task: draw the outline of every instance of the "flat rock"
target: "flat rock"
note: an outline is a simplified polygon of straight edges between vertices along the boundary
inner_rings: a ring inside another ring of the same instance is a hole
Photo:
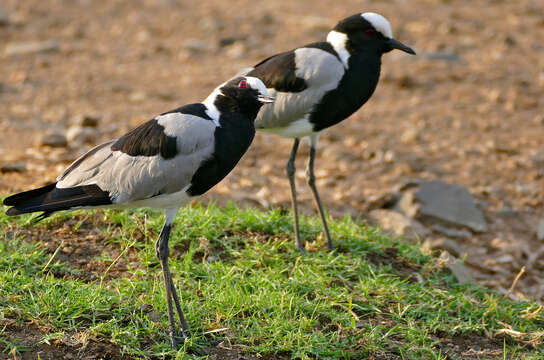
[[[420,219],[429,219],[452,226],[465,227],[475,232],[487,232],[488,228],[486,221],[481,210],[477,207],[474,199],[467,189],[463,187],[434,180],[432,181],[418,181],[416,190],[408,191],[398,203],[403,212],[409,216],[414,216]]]
[[[451,255],[448,251],[444,250],[439,257],[439,261],[443,262],[447,268],[451,271],[454,276],[461,285],[466,283],[473,282],[473,279],[469,271],[463,263],[458,259]]]
[[[5,173],[15,172],[20,173],[26,171],[26,164],[23,162],[15,162],[13,163],[5,164],[0,167],[0,172]]]
[[[540,220],[537,227],[537,238],[539,241],[543,241],[544,239],[544,219],[540,219]]]
[[[74,125],[77,125],[85,127],[97,127],[101,118],[101,114],[79,114],[75,116],[74,117],[71,121]]]
[[[4,51],[6,55],[22,55],[35,53],[39,53],[54,52],[60,50],[60,43],[56,40],[48,40],[44,41],[40,41],[20,42],[10,43],[6,46]]]
[[[57,147],[66,147],[67,145],[67,139],[65,135],[64,134],[56,133],[47,133],[40,139],[40,143],[42,146]]]
[[[8,14],[2,6],[0,6],[0,26],[5,26],[9,25],[10,19],[9,21],[9,16]]]
[[[77,125],[73,125],[66,131],[66,138],[69,143],[71,147],[77,147],[85,143],[91,143],[96,142],[99,134],[98,130],[96,128],[88,127]]]
[[[381,209],[371,210],[370,215],[372,218],[378,225],[382,229],[390,232],[395,236],[402,236],[410,240],[415,240],[423,238],[429,235],[430,231],[424,227],[421,223],[416,220],[412,219],[397,211]]]
[[[462,251],[459,245],[454,240],[447,238],[440,238],[436,239],[428,239],[423,243],[422,248],[430,250],[445,250],[452,254],[453,256],[457,257],[461,257]]]

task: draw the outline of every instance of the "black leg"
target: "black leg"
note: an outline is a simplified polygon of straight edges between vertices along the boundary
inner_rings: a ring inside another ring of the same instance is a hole
[[[186,338],[188,333],[188,328],[179,303],[179,299],[172,279],[168,264],[169,249],[168,244],[172,224],[167,221],[163,227],[155,246],[156,250],[156,254],[161,264],[163,272],[163,277],[165,286],[170,334],[169,333],[172,347],[176,349],[178,344],[183,341],[178,338],[175,326],[175,322],[172,302],[174,302],[176,307],[181,324],[183,337]]]
[[[295,138],[291,153],[288,161],[286,165],[286,169],[287,175],[289,179],[291,192],[291,199],[292,209],[294,220],[294,229],[297,247],[301,252],[305,252],[304,244],[302,242],[300,237],[298,215],[297,201],[296,196],[295,173],[295,160],[300,141],[298,138]]]
[[[314,163],[316,150],[315,141],[313,138],[310,147],[310,153],[307,171],[307,177],[308,183],[313,193],[318,209],[322,223],[325,235],[327,239],[328,247],[331,251],[333,248],[333,244],[330,235],[326,218],[317,188],[315,184]]]

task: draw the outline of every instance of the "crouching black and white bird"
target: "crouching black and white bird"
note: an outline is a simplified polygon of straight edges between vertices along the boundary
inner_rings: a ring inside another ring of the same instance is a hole
[[[382,55],[394,49],[398,49],[411,54],[416,54],[412,49],[393,38],[391,28],[387,19],[377,13],[364,13],[353,15],[342,20],[329,32],[326,41],[313,43],[269,57],[243,73],[261,78],[272,95],[277,97],[275,103],[264,106],[260,111],[255,122],[257,129],[278,134],[283,137],[295,139],[286,169],[290,184],[296,241],[300,251],[305,250],[299,234],[295,183],[294,179],[295,169],[294,161],[298,150],[300,138],[308,138],[310,150],[307,172],[307,179],[317,204],[329,248],[333,246],[319,194],[315,185],[314,164],[316,150],[319,134],[325,129],[345,119],[361,107],[372,95],[377,85],[380,73]]]
[[[154,248],[162,268],[165,286],[171,342],[173,347],[188,336],[188,326],[184,317],[168,264],[169,247],[168,242],[175,215],[180,207],[195,197],[204,193],[225,177],[235,166],[251,144],[255,133],[254,120],[263,103],[273,102],[265,86],[257,77],[237,77],[221,85],[204,102],[187,105],[160,115],[119,138],[97,146],[76,160],[57,178],[57,182],[40,188],[12,195],[4,200],[5,205],[11,206],[6,213],[11,216],[34,212],[43,212],[39,219],[46,217],[57,211],[85,208],[126,208],[147,207],[165,210],[165,222]],[[173,310],[174,303],[181,325],[182,339],[177,335]]]

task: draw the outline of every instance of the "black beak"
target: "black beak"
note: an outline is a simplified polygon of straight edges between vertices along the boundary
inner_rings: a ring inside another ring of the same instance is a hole
[[[414,55],[416,55],[416,52],[411,48],[397,40],[393,38],[387,40],[388,44],[394,49],[398,49],[407,53]]]

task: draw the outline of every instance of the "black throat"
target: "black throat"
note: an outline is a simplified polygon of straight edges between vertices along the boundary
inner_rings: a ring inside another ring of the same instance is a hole
[[[374,92],[378,83],[381,67],[381,53],[373,51],[357,51],[348,47],[350,54],[348,61],[348,68],[336,88],[329,91],[324,95],[319,103],[314,108],[310,117],[310,121],[314,126],[314,131],[319,131],[334,125],[348,117],[356,111],[367,102]]]
[[[224,178],[236,165],[247,150],[251,143],[255,134],[254,120],[257,110],[251,119],[243,114],[223,110],[219,119],[220,126],[215,129],[214,136],[214,150],[212,154],[197,170],[191,180],[191,185],[187,192],[190,196],[195,196],[203,194]]]

